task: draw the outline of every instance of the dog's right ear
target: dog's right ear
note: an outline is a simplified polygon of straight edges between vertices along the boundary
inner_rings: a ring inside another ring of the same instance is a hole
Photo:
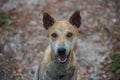
[[[43,13],[43,25],[45,28],[46,29],[50,28],[55,22],[55,20],[47,13]]]

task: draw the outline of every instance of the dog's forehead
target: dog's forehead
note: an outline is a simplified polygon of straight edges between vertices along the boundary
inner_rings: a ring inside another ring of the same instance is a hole
[[[67,21],[56,21],[54,25],[52,26],[51,30],[66,31],[76,32],[76,29]]]

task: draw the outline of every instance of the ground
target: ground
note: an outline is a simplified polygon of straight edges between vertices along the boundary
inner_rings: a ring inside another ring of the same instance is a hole
[[[112,9],[111,7],[105,6],[103,0],[71,0],[67,1],[61,0],[28,0],[30,1],[24,0],[7,0],[3,1],[4,0],[0,1],[0,11],[4,11],[7,15],[8,13],[12,15],[12,20],[8,23],[10,24],[0,26],[0,55],[1,59],[0,68],[1,72],[0,73],[4,72],[4,74],[3,75],[7,74],[8,75],[12,75],[9,79],[5,78],[5,76],[1,76],[0,80],[33,80],[36,67],[40,60],[49,42],[48,39],[47,32],[44,28],[42,24],[42,20],[43,12],[47,12],[57,20],[63,20],[68,19],[75,10],[80,10],[80,14],[82,18],[81,25],[81,26],[78,30],[78,48],[76,56],[77,56],[78,64],[79,68],[80,80],[100,80],[107,79],[110,77],[102,70],[99,69],[103,67],[101,64],[103,62],[108,58],[110,53],[111,53],[113,47],[113,43],[111,42],[111,38],[109,38],[107,33],[103,30],[105,26],[106,29],[112,29],[108,27],[112,27],[116,21],[115,14]],[[2,61],[6,61],[4,60],[8,59],[8,65],[13,65],[14,67],[15,65],[16,63],[17,68],[15,67],[12,68],[16,71],[12,70],[10,66],[6,67],[11,70],[4,70],[4,66],[6,66],[7,64]],[[19,74],[16,76],[13,74]],[[10,71],[12,72],[8,73],[6,73]],[[7,56],[9,57],[4,57]]]

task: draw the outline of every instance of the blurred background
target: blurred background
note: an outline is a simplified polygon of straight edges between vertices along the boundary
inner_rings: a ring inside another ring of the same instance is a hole
[[[48,39],[46,30],[43,28],[42,21],[42,17],[44,12],[48,12],[55,20],[68,20],[74,11],[79,10],[80,10],[80,14],[82,18],[82,22],[81,26],[78,30],[78,48],[76,56],[77,56],[78,64],[79,68],[80,80],[120,80],[120,1],[118,0],[0,0],[0,80],[33,80],[34,75],[37,63],[38,64],[39,63],[41,58],[44,53],[44,51],[48,44]]]

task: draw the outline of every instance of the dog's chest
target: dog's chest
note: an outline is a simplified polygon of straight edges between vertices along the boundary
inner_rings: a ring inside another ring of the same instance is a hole
[[[66,70],[62,69],[64,70],[58,69],[57,69],[53,71],[47,71],[46,74],[47,77],[45,78],[48,78],[50,80],[73,80],[74,72],[75,72],[75,68],[73,67],[68,68],[70,69],[64,69]]]

